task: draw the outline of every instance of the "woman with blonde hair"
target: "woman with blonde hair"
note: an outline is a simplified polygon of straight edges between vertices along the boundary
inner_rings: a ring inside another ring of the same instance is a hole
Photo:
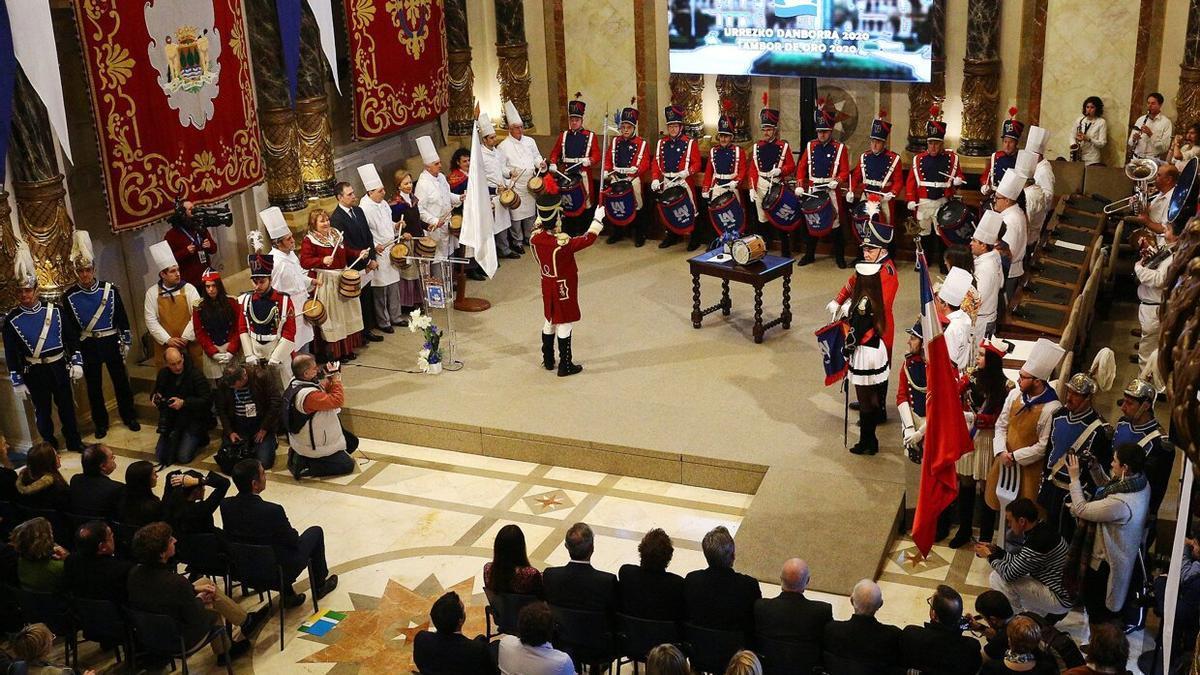
[[[671,644],[662,644],[651,649],[647,656],[646,663],[646,675],[692,675],[692,671],[686,658],[679,648]]]
[[[26,626],[13,637],[10,644],[13,655],[24,662],[26,668],[25,672],[31,675],[65,675],[77,672],[70,668],[51,664],[48,660],[52,650],[55,636],[45,624],[35,623]],[[88,670],[82,675],[95,675],[95,670]]]
[[[64,583],[64,559],[68,556],[67,551],[55,543],[51,524],[46,518],[37,517],[20,524],[11,532],[10,541],[18,556],[18,579],[22,588],[40,592],[55,592],[60,590]]]
[[[725,671],[725,675],[763,675],[763,668],[757,656],[753,651],[747,650],[741,650],[734,655],[731,660]]]
[[[319,362],[338,360],[349,361],[355,359],[355,351],[362,343],[363,321],[361,305],[357,299],[344,297],[339,294],[339,284],[341,273],[348,267],[347,251],[341,232],[331,226],[329,214],[319,210],[314,210],[309,213],[307,233],[302,240],[299,257],[301,266],[308,271],[310,277],[320,280],[315,297],[325,306],[326,320],[318,328],[313,343],[313,352]]]

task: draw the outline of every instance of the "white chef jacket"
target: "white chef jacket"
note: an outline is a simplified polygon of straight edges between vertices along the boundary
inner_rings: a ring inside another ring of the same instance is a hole
[[[1046,217],[1053,204],[1055,185],[1055,179],[1051,163],[1043,158],[1036,166],[1032,185],[1026,188],[1027,234],[1027,246],[1037,241],[1045,224]],[[1037,187],[1031,191],[1030,187]]]
[[[1092,164],[1101,162],[1101,150],[1107,143],[1107,128],[1106,121],[1101,117],[1089,121],[1085,116],[1079,116],[1072,131],[1071,142],[1074,142],[1074,133],[1081,131],[1085,134],[1085,140],[1080,143],[1080,161],[1086,164]]]
[[[1148,206],[1147,215],[1151,221],[1166,225],[1170,202],[1173,196],[1174,188],[1173,187],[1165,193],[1161,193],[1152,198]],[[1165,235],[1160,233],[1156,233],[1157,245],[1161,246],[1165,244]]]
[[[511,210],[512,220],[521,220],[534,216],[536,212],[535,196],[528,192],[527,182],[535,175],[538,165],[544,161],[535,141],[529,135],[525,135],[519,140],[509,135],[498,147],[498,154],[503,171],[511,180],[515,178],[514,188],[521,200],[520,207]]]
[[[1170,147],[1173,133],[1173,122],[1160,112],[1155,118],[1149,118],[1144,114],[1138,118],[1134,125],[1139,128],[1144,125],[1150,127],[1152,134],[1147,136],[1135,130],[1130,131],[1128,143],[1133,144],[1133,154],[1138,157],[1163,158]],[[1135,144],[1133,139],[1136,132],[1141,135]]]
[[[308,298],[309,290],[312,285],[312,280],[301,266],[296,251],[286,252],[274,247],[271,252],[273,263],[271,283],[274,289],[289,296],[296,314],[294,350],[298,351],[311,342],[314,336],[314,329],[303,317],[302,312],[304,303]]]
[[[502,160],[497,149],[489,148],[485,144],[481,144],[481,153],[485,175],[489,183],[490,190],[494,194],[490,197],[493,213],[493,234],[498,234],[507,230],[511,227],[511,214],[510,210],[500,205],[498,195],[494,193],[498,188],[508,184],[501,164]]]
[[[426,170],[420,174],[413,192],[417,199],[420,218],[426,225],[426,235],[434,239],[437,244],[436,257],[449,257],[458,246],[458,239],[449,233],[448,220],[452,208],[461,202],[461,196],[452,193],[444,172],[434,176]],[[441,224],[444,219],[446,224]]]
[[[1024,260],[1027,242],[1027,220],[1025,214],[1018,205],[1014,204],[1001,213],[1002,219],[1007,228],[1003,240],[1008,246],[1012,255],[1009,269],[1008,278],[1020,278],[1024,272]]]
[[[973,325],[969,315],[959,308],[948,315],[949,323],[943,331],[949,356],[961,374],[968,366],[972,365],[973,357]]]
[[[1053,415],[1062,405],[1061,401],[1055,400],[1043,405],[1037,422],[1038,440],[1032,445],[1014,450],[1013,455],[1019,465],[1028,465],[1040,460],[1044,457],[1051,430],[1051,419]],[[1011,410],[1014,404],[1021,395],[1020,389],[1016,388],[1009,392],[1002,409],[995,423],[993,446],[994,455],[999,455],[1007,451],[1007,432]]]
[[[983,339],[986,326],[996,320],[998,309],[998,301],[1003,289],[1004,279],[1001,259],[998,251],[992,250],[984,253],[974,258],[974,278],[979,298],[979,308],[977,312],[975,335],[976,340]]]
[[[372,235],[374,245],[385,245],[384,253],[376,255],[378,266],[371,281],[372,286],[382,287],[391,285],[400,281],[399,269],[391,263],[388,254],[391,244],[395,242],[396,236],[396,228],[391,216],[391,206],[384,200],[377,202],[365,195],[359,200],[359,206],[363,211]]]
[[[172,336],[163,328],[157,315],[161,287],[160,282],[156,280],[146,291],[144,299],[144,316],[147,329],[152,338],[158,343],[165,345]],[[181,286],[166,295],[172,295],[183,292],[189,307],[194,309],[201,298],[196,288],[189,283],[181,282]],[[195,341],[195,334],[193,322],[189,321],[180,337],[187,342]]]

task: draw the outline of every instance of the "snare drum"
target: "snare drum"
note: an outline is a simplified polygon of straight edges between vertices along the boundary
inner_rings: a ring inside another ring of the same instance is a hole
[[[758,235],[751,235],[734,240],[730,246],[730,254],[736,264],[741,265],[746,265],[760,260],[766,255],[767,249],[766,244],[762,237]]]
[[[822,193],[805,198],[800,203],[800,210],[803,215],[808,233],[814,237],[823,237],[831,233],[837,224],[836,220],[837,216],[831,195],[827,192],[822,191]]]
[[[410,254],[410,247],[408,241],[400,241],[393,245],[389,252],[389,257],[393,263],[400,267],[407,267],[410,263],[407,258]]]
[[[569,217],[578,217],[587,209],[587,190],[583,181],[576,176],[568,175],[557,182],[564,216]]]
[[[456,237],[460,235],[462,227],[463,215],[455,213],[450,216],[449,229],[450,234]]]
[[[360,297],[361,291],[361,272],[351,269],[346,269],[341,272],[339,279],[339,294],[343,297],[348,299]]]
[[[690,188],[677,185],[662,191],[656,199],[656,207],[660,220],[664,226],[676,235],[690,235],[694,228],[696,212],[690,196]]]
[[[544,179],[541,175],[532,176],[527,183],[527,188],[530,193],[534,195],[539,195],[543,193],[545,189],[545,184]]]
[[[600,200],[605,212],[605,219],[610,223],[619,227],[628,226],[637,217],[637,201],[633,190],[632,181],[623,179],[613,180],[601,191]]]
[[[949,199],[938,210],[935,217],[936,228],[943,241],[950,246],[968,246],[975,232],[977,214],[973,208],[958,199]]]
[[[311,325],[318,326],[323,325],[327,319],[327,313],[323,303],[315,298],[310,298],[303,303],[302,312],[304,317]]]
[[[798,228],[801,215],[799,199],[795,194],[793,185],[782,182],[775,182],[763,197],[763,210],[769,222],[777,228],[786,232],[791,232]]]
[[[520,197],[514,189],[507,187],[502,187],[497,191],[499,204],[505,208],[512,210],[520,207],[521,202]]]

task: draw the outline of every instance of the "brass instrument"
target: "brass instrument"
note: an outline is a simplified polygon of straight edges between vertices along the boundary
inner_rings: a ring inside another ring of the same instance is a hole
[[[1074,139],[1070,146],[1070,153],[1069,158],[1071,162],[1076,162],[1081,161],[1081,151],[1080,140]],[[1084,115],[1080,120],[1077,126],[1076,134],[1083,134],[1087,132],[1087,128],[1084,127],[1084,122],[1087,118]]]
[[[1157,241],[1157,236],[1147,228],[1139,228],[1130,234],[1130,243],[1137,252],[1143,266],[1149,269],[1156,269],[1171,255],[1172,251],[1169,247],[1159,247]]]
[[[1125,175],[1135,183],[1134,194],[1126,198],[1112,202],[1103,208],[1103,212],[1107,215],[1111,215],[1130,207],[1132,215],[1137,215],[1147,208],[1149,202],[1157,193],[1157,189],[1152,183],[1158,170],[1158,164],[1155,160],[1148,158],[1134,158],[1124,168]]]

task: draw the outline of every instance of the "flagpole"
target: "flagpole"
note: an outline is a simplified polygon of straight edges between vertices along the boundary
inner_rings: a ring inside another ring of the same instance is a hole
[[[470,297],[467,294],[467,284],[466,269],[468,265],[464,264],[456,266],[456,272],[454,276],[456,292],[452,305],[454,310],[466,312],[481,312],[490,309],[491,304],[487,299]],[[472,141],[472,148],[481,141],[478,124],[476,120],[473,124]],[[477,169],[471,173],[476,173],[476,178],[482,177],[482,173]],[[465,191],[463,209],[465,215],[465,200],[468,196]],[[472,245],[472,256],[477,255]],[[471,190],[471,181],[468,181],[468,190]],[[476,190],[480,189],[480,185],[474,185]]]
[[[848,446],[848,422],[849,400],[849,377],[843,377],[844,402],[843,431],[843,442],[844,448]]]

